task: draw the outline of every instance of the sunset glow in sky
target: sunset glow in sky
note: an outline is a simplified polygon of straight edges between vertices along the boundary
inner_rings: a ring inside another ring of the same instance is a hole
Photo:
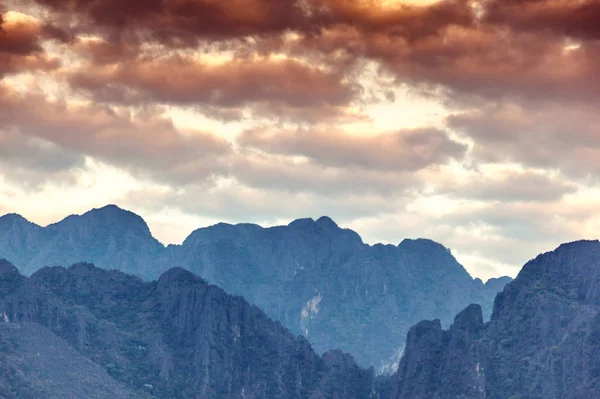
[[[487,278],[504,274],[514,275],[525,261],[566,241],[600,237],[600,22],[600,0],[443,0],[439,1],[299,0],[0,0],[0,214],[19,213],[42,226],[111,202],[143,216],[162,243],[180,243],[193,229],[221,221],[285,224],[298,217],[330,216],[342,226],[356,230],[366,242],[399,243],[403,238],[428,237],[448,246],[473,276]]]

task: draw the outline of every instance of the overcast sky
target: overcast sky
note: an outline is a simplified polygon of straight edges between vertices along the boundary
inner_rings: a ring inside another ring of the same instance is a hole
[[[367,243],[383,242],[396,244],[404,238],[427,237],[446,245],[474,276],[486,278],[503,274],[515,275],[525,261],[566,241],[598,237],[600,228],[600,68],[600,0],[410,0],[0,0],[0,214],[15,212],[43,225],[111,202],[142,215],[162,243],[178,243],[194,229],[221,221],[283,224],[300,217],[332,216],[340,225],[356,230]]]

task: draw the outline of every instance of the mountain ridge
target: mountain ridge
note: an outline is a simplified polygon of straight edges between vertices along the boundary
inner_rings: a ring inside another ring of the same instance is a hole
[[[340,227],[333,219],[325,215],[315,218],[310,217],[294,219],[286,225],[262,226],[255,223],[242,222],[236,223],[220,222],[210,225],[197,228],[191,231],[182,242],[181,244],[173,243],[164,243],[155,237],[152,233],[148,225],[143,218],[134,212],[130,211],[115,204],[110,204],[97,208],[93,208],[81,214],[70,214],[55,222],[51,222],[45,226],[31,221],[20,214],[16,213],[8,213],[0,216],[0,226],[1,228],[3,218],[15,220],[31,225],[38,228],[44,229],[87,216],[93,215],[99,211],[114,210],[122,214],[130,214],[141,220],[153,240],[156,240],[165,249],[169,247],[182,247],[186,241],[195,233],[205,230],[210,230],[224,226],[231,228],[249,228],[259,230],[266,230],[279,228],[297,224],[301,224],[305,221],[311,222],[311,224],[319,224],[319,220],[329,221],[332,226],[341,230],[351,233],[359,238],[362,244],[369,247],[388,246],[398,247],[405,241],[427,241],[436,244],[449,251],[450,249],[437,241],[427,238],[422,237],[412,238],[403,238],[398,244],[384,243],[365,243],[359,233],[349,228]],[[487,284],[490,280],[494,280],[512,278],[508,276],[489,277],[483,284]],[[476,280],[481,278],[473,277]]]
[[[235,224],[221,223],[194,230],[181,245],[170,245],[166,247],[153,237],[146,223],[138,215],[111,205],[78,215],[69,216],[44,228],[30,227],[14,241],[14,229],[0,228],[0,256],[13,260],[26,275],[44,266],[90,262],[100,267],[117,269],[150,280],[158,278],[162,272],[173,266],[184,267],[230,293],[241,296],[262,309],[272,318],[280,321],[293,332],[308,337],[318,353],[323,353],[334,344],[355,357],[360,365],[377,367],[378,372],[388,372],[401,350],[392,338],[406,333],[412,324],[426,318],[440,317],[445,325],[451,322],[451,316],[472,302],[482,303],[486,318],[491,312],[493,298],[507,280],[503,279],[487,284],[473,278],[443,245],[427,239],[404,239],[398,245],[366,244],[357,232],[339,227],[330,217],[296,219],[287,225],[267,227],[246,223]]]

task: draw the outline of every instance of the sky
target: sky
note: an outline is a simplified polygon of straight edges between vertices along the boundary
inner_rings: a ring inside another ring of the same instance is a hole
[[[330,215],[340,226],[355,229],[367,243],[398,243],[405,238],[427,237],[447,245],[472,275],[485,279],[506,274],[514,276],[526,261],[564,242],[600,236],[600,32],[600,1],[594,0],[73,0],[0,0],[0,214],[18,213],[41,225],[111,203],[141,214],[162,243],[180,243],[193,229],[219,222],[252,222],[267,225],[286,224],[297,218]]]

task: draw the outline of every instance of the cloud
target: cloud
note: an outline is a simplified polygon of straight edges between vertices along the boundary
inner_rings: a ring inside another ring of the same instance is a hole
[[[48,70],[56,68],[59,65],[59,61],[48,56],[42,48],[40,43],[44,32],[42,25],[36,20],[24,14],[4,10],[0,4],[0,79],[7,74],[21,72],[27,70]]]
[[[69,79],[74,86],[92,92],[105,101],[131,101],[145,99],[188,104],[195,103],[231,106],[235,103],[255,101],[263,111],[266,103],[298,107],[314,101],[314,110],[326,107],[333,113],[343,114],[341,107],[357,96],[356,70],[365,58],[380,62],[385,72],[394,74],[399,82],[408,83],[438,95],[440,88],[446,89],[450,102],[511,97],[543,100],[551,97],[575,101],[597,101],[598,84],[596,66],[600,58],[600,45],[593,40],[597,5],[590,0],[576,3],[559,0],[543,1],[490,1],[475,3],[463,0],[444,0],[428,5],[399,4],[391,6],[379,1],[331,0],[276,1],[272,0],[237,0],[233,3],[180,0],[129,2],[126,7],[112,0],[58,2],[54,0],[37,0],[52,11],[49,18],[58,21],[79,21],[75,32],[90,30],[103,40],[83,45],[94,63],[73,73]],[[181,54],[181,45],[191,51],[200,49],[226,50],[244,56],[216,67]],[[579,47],[566,48],[565,40],[570,37],[580,40]],[[284,55],[288,59],[273,61],[267,57],[273,54]],[[566,20],[558,24],[558,16],[564,13]],[[111,63],[128,60],[128,66]],[[161,79],[168,70],[169,79]],[[314,98],[306,96],[312,89]],[[252,60],[259,53],[263,58]]]
[[[278,148],[269,144],[267,136],[256,136],[251,141],[246,134],[235,151],[229,142],[211,133],[199,131],[181,131],[157,108],[130,110],[107,106],[48,99],[41,93],[20,94],[0,84],[0,129],[13,132],[27,142],[44,142],[53,150],[93,157],[125,169],[140,178],[149,178],[174,186],[193,184],[216,178],[232,178],[254,187],[306,193],[351,193],[359,190],[365,193],[398,193],[414,187],[420,180],[410,172],[447,162],[452,156],[462,156],[465,146],[452,141],[441,132],[433,130],[412,131],[380,136],[368,140],[333,133],[329,135],[322,133],[313,137],[316,141],[295,142],[293,135]],[[296,146],[313,160],[299,162],[294,156]],[[256,151],[257,146],[263,146],[263,153]],[[360,156],[356,161],[352,161],[354,156]]]
[[[36,20],[29,18],[22,14],[13,12],[7,12],[0,15],[1,38],[0,45],[0,52],[18,55],[26,55],[41,51],[41,47],[39,43],[41,28],[40,24]]]
[[[445,240],[451,247],[460,248],[464,251],[490,255],[497,261],[511,265],[517,270],[528,260],[540,253],[553,249],[561,243],[586,238],[591,238],[596,235],[583,227],[590,221],[594,221],[594,214],[598,208],[586,206],[586,212],[573,213],[570,208],[574,205],[569,201],[555,201],[545,206],[534,203],[488,204],[461,210],[437,221],[448,229],[461,232],[453,236],[448,234]]]
[[[404,4],[393,6],[387,6],[378,1],[340,0],[292,0],[288,1],[266,0],[201,1],[181,0],[153,0],[149,1],[131,0],[124,6],[120,1],[110,0],[89,1],[83,0],[66,1],[46,0],[35,0],[39,4],[49,7],[55,14],[91,27],[99,27],[119,32],[141,35],[145,40],[152,40],[173,46],[197,46],[199,39],[220,40],[253,36],[275,36],[291,31],[299,32],[309,35],[318,35],[323,28],[342,25],[351,26],[362,31],[377,31],[400,35],[413,39],[434,34],[440,29],[449,25],[472,25],[474,11],[467,0],[444,0],[431,5],[421,6]]]
[[[311,30],[318,27],[320,18],[313,6],[310,11],[301,6],[310,2],[292,1],[260,0],[204,1],[176,0],[136,0],[128,1],[126,5],[116,0],[103,0],[91,2],[84,0],[65,1],[47,0],[36,0],[39,4],[49,7],[55,14],[63,16],[72,16],[71,20],[93,27],[99,27],[123,34],[132,32],[136,34],[141,33],[147,38],[174,46],[194,46],[198,44],[198,38],[206,38],[214,40],[260,34],[275,34],[282,33],[290,29]]]
[[[317,218],[324,215],[328,215],[341,222],[361,216],[372,215],[375,209],[380,212],[391,211],[404,203],[405,198],[399,197],[392,200],[382,195],[351,194],[346,192],[333,192],[325,196],[318,192],[302,192],[252,186],[237,182],[231,182],[220,185],[189,185],[184,188],[172,190],[155,189],[149,188],[129,192],[122,202],[125,204],[146,209],[152,212],[159,212],[168,203],[170,209],[176,209],[187,215],[203,215],[215,221],[266,223],[288,223],[294,219],[308,217]]]
[[[381,171],[347,167],[348,166],[336,167],[319,165],[313,162],[299,162],[292,157],[281,157],[249,153],[246,153],[234,160],[232,168],[236,180],[251,187],[297,193],[314,193],[327,196],[349,195],[355,193],[361,193],[365,195],[374,194],[388,196],[395,194],[399,195],[422,184],[418,176],[400,171]]]
[[[271,116],[278,115],[268,109],[274,107],[278,112],[284,107],[309,113],[321,109],[334,114],[344,114],[344,109],[359,93],[359,87],[344,81],[343,74],[328,72],[293,59],[252,58],[248,59],[237,59],[217,64],[186,56],[174,56],[160,59],[139,58],[116,64],[96,65],[87,65],[68,75],[67,79],[71,86],[89,93],[97,101],[131,104],[146,103],[155,103],[202,106],[206,105],[221,108],[252,106],[258,105],[257,109]],[[110,58],[128,51],[120,47],[116,50],[109,49],[106,54],[101,50],[96,49],[96,57]]]
[[[333,22],[330,26],[347,25],[367,33],[377,32],[405,38],[410,41],[425,37],[436,35],[447,26],[471,26],[474,20],[474,11],[470,6],[468,1],[460,0],[444,0],[427,5],[418,5],[399,2],[391,6],[379,1],[334,0],[324,0]]]
[[[563,176],[550,176],[546,173],[526,169],[521,171],[501,170],[495,173],[479,173],[471,175],[462,183],[457,184],[450,181],[442,182],[438,192],[460,198],[466,198],[495,203],[528,202],[532,202],[540,204],[552,202],[559,200],[565,195],[575,193],[578,187]]]
[[[343,27],[333,29],[316,38],[309,39],[304,45],[314,51],[337,56],[322,56],[327,62],[348,64],[363,56],[381,63],[382,71],[395,77],[396,82],[409,84],[439,98],[445,94],[449,105],[476,104],[486,100],[511,99],[515,100],[528,99],[543,101],[549,98],[583,102],[598,101],[597,63],[600,58],[600,46],[595,42],[586,42],[577,48],[567,49],[564,40],[537,33],[516,32],[486,25],[470,27],[448,26],[436,36],[428,36],[415,41],[409,41],[404,37],[396,37],[383,33],[366,33]]]
[[[600,3],[596,0],[569,1],[561,0],[494,0],[488,2],[486,7],[485,20],[492,23],[499,24],[515,29],[533,31],[545,31],[576,38],[589,39],[600,39],[600,27],[598,23],[600,16]]]
[[[306,129],[267,131],[269,130],[259,128],[244,132],[239,140],[243,146],[255,148],[270,153],[306,157],[321,165],[335,167],[358,168],[368,170],[393,171],[403,172],[416,171],[434,165],[444,164],[455,158],[461,158],[466,152],[467,146],[449,138],[445,132],[435,129],[418,129],[371,135],[353,135],[324,128],[312,130]]]
[[[71,78],[76,86],[92,90],[106,99],[124,98],[130,89],[165,101],[206,103],[200,92],[212,96],[210,100],[231,105],[232,99],[227,89],[235,85],[236,78],[254,78],[261,83],[261,90],[250,85],[240,86],[240,99],[252,92],[256,100],[299,104],[308,101],[301,93],[315,90],[315,101],[321,105],[334,106],[344,103],[352,96],[352,85],[343,79],[353,81],[356,66],[364,59],[376,60],[399,80],[432,91],[438,90],[440,86],[450,91],[452,102],[459,95],[493,98],[522,97],[542,99],[552,97],[582,101],[594,100],[599,89],[596,68],[600,55],[600,45],[596,43],[598,3],[594,1],[569,2],[561,0],[528,0],[490,1],[475,3],[464,0],[444,0],[427,5],[398,4],[394,6],[378,1],[338,0],[237,0],[233,2],[176,0],[131,1],[125,6],[115,0],[75,1],[36,0],[51,10],[49,19],[80,33],[87,30],[107,41],[91,52],[95,62],[131,60],[144,47],[162,46],[164,55],[175,49],[221,48],[247,55],[281,53],[298,57],[309,65],[323,64],[334,73],[324,74],[290,59],[278,62],[249,62],[247,57],[223,66],[222,74],[202,63],[185,57],[162,59],[146,56],[127,67],[81,70]],[[213,78],[223,86],[223,93],[209,87],[202,76]],[[174,76],[158,82],[156,75],[162,76],[167,71],[181,71],[181,80]],[[567,37],[580,40],[579,48],[565,49]],[[177,83],[184,79],[192,83],[189,88]],[[307,86],[293,87],[288,86],[293,80]],[[232,86],[220,81],[225,76],[232,80]],[[100,83],[114,84],[101,91]],[[264,79],[269,72],[274,79]],[[298,91],[296,96],[285,90]]]
[[[448,119],[449,126],[461,132],[474,141],[473,156],[481,162],[513,162],[534,167],[561,170],[568,176],[582,179],[600,170],[600,138],[597,127],[600,123],[600,118],[597,114],[595,105],[567,107],[560,103],[554,104],[532,104],[527,107],[512,104],[502,103],[465,111],[452,115]]]
[[[516,275],[525,263],[539,254],[556,248],[560,243],[585,238],[593,238],[598,235],[597,201],[581,203],[573,196],[542,204],[534,202],[490,202],[465,199],[453,201],[456,206],[445,208],[445,200],[432,201],[430,206],[415,206],[420,200],[412,198],[402,207],[398,207],[392,212],[375,214],[352,219],[347,225],[360,232],[368,243],[387,241],[396,244],[406,237],[411,238],[423,237],[433,239],[452,249],[459,262],[463,262],[473,275],[487,278],[504,274]]]
[[[191,132],[184,134],[175,128],[170,119],[164,117],[158,109],[139,110],[135,113],[103,106],[90,104],[84,105],[71,104],[65,101],[50,101],[41,93],[20,94],[0,85],[0,129],[11,130],[28,137],[44,140],[66,150],[99,158],[124,167],[136,173],[172,182],[201,180],[226,168],[223,158],[229,153],[230,147],[228,143],[209,133],[201,132]]]
[[[35,189],[49,180],[62,181],[74,183],[74,171],[85,167],[85,157],[77,153],[65,150],[47,141],[24,136],[20,134],[0,129],[0,165],[2,170],[1,174],[7,179],[18,183],[22,186]]]
[[[18,134],[0,130],[0,155],[3,162],[7,161],[13,163],[34,169],[44,170],[48,172],[55,172],[73,168],[83,166],[84,162],[84,158],[76,154],[71,154],[62,150],[51,143],[39,139],[31,138]]]

